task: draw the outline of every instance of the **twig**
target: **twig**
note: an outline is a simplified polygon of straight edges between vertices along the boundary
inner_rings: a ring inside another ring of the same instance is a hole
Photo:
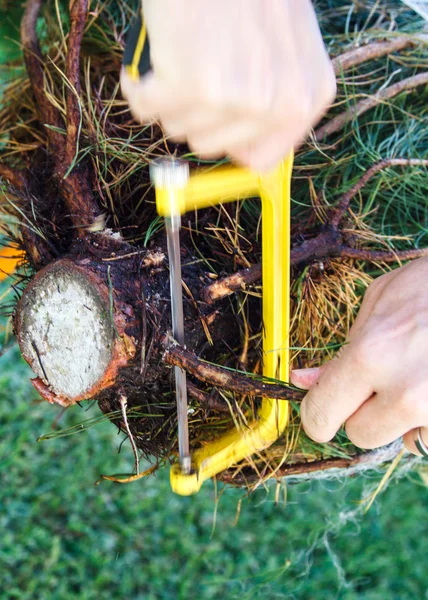
[[[223,389],[235,392],[242,395],[257,396],[277,399],[280,400],[291,400],[298,401],[303,398],[305,392],[291,388],[286,385],[265,383],[250,375],[246,375],[241,373],[208,363],[200,359],[193,353],[178,345],[172,339],[167,339],[163,359],[167,364],[180,367],[200,380]]]
[[[127,397],[121,392],[119,400],[121,406],[122,416],[126,431],[131,444],[134,455],[135,460],[135,464],[136,474],[139,475],[139,461],[138,450],[128,423],[126,409],[127,411]]]
[[[231,275],[218,280],[213,283],[206,286],[201,294],[201,300],[209,304],[210,304],[235,292],[245,288],[247,286],[255,283],[261,279],[261,265],[257,264],[249,268],[246,268]]]
[[[412,90],[419,86],[428,84],[428,72],[423,72],[398,82],[382,90],[371,96],[360,101],[354,106],[350,108],[343,113],[336,116],[316,130],[314,136],[317,141],[322,141],[328,136],[338,132],[347,124],[357,117],[363,114],[380,103],[386,101],[407,90]]]
[[[400,36],[392,39],[380,42],[375,42],[346,52],[338,56],[332,60],[333,65],[336,75],[338,75],[347,70],[370,60],[383,57],[384,56],[407,48],[415,44],[418,40],[413,37],[405,36]]]
[[[27,0],[25,11],[21,23],[20,33],[26,67],[33,93],[35,97],[38,114],[41,123],[50,127],[46,128],[49,145],[53,153],[58,156],[62,156],[64,151],[64,140],[63,136],[51,127],[63,128],[63,122],[59,112],[55,106],[49,102],[44,92],[45,88],[43,59],[41,53],[36,31],[36,27],[37,21],[40,11],[42,0]]]

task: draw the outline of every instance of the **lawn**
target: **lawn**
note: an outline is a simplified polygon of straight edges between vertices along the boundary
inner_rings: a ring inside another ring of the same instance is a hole
[[[126,486],[104,481],[97,485],[101,473],[107,474],[132,471],[133,457],[129,443],[118,437],[113,426],[104,422],[82,433],[38,443],[38,436],[49,432],[60,410],[39,399],[29,382],[30,373],[15,347],[0,358],[0,600],[112,600],[206,600],[217,599],[404,600],[428,600],[428,579],[425,559],[428,555],[428,489],[415,474],[387,486],[366,515],[358,508],[368,486],[381,478],[377,475],[345,481],[308,482],[286,486],[279,503],[275,503],[275,486],[246,497],[244,490],[216,489],[213,484],[206,484],[198,495],[188,498],[177,497],[170,491],[167,471]],[[59,421],[59,428],[65,428],[99,414],[97,407],[84,403],[69,410]],[[8,37],[17,39],[16,15],[0,22],[0,58],[4,55]],[[2,58],[0,66],[0,85],[16,73]]]
[[[275,504],[275,489],[261,490],[246,499],[242,490],[227,489],[216,504],[214,486],[208,483],[196,497],[184,498],[174,496],[169,488],[167,471],[133,484],[96,483],[100,474],[132,470],[132,451],[127,443],[118,455],[121,440],[107,422],[76,435],[37,443],[38,435],[49,432],[58,409],[38,400],[29,383],[29,372],[15,348],[0,359],[0,469],[2,481],[0,492],[1,520],[0,563],[1,599],[145,599],[272,599],[277,598],[367,600],[384,599],[411,600],[428,598],[426,559],[428,551],[428,528],[426,514],[428,491],[415,476],[390,485],[366,515],[354,515],[367,480],[358,479],[345,482],[314,482],[288,486],[286,503]],[[62,428],[81,421],[98,412],[98,408],[74,407],[59,421]],[[241,511],[236,524],[238,502],[242,499]]]

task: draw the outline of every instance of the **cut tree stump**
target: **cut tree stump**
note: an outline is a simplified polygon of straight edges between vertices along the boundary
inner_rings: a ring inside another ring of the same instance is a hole
[[[96,396],[99,391],[114,384],[119,369],[135,356],[135,341],[123,331],[123,320],[118,312],[113,317],[113,308],[109,304],[109,289],[105,282],[98,276],[68,260],[60,260],[39,273],[25,291],[17,311],[17,335],[22,354],[38,377],[32,381],[38,391],[49,401],[68,406],[78,401]]]

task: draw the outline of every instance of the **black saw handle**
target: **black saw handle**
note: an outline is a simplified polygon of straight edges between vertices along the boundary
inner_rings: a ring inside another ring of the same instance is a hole
[[[141,10],[140,9],[137,19],[131,27],[126,44],[123,60],[123,64],[129,76],[136,81],[143,77],[147,72],[151,70],[150,44],[148,39],[146,27]]]

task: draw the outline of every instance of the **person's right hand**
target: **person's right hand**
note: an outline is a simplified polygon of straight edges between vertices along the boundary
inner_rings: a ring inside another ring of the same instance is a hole
[[[134,115],[142,121],[160,119],[166,133],[177,141],[187,141],[194,152],[200,156],[213,158],[228,155],[240,163],[261,170],[273,166],[304,138],[320,118],[334,98],[336,87],[333,68],[323,43],[311,0],[143,0],[143,12],[150,43],[153,71],[135,83],[123,69],[121,77],[122,89]]]
[[[332,439],[342,424],[346,423],[346,434],[356,446],[367,449],[383,446],[403,436],[406,447],[415,454],[420,454],[415,444],[419,428],[423,442],[428,446],[428,257],[424,257],[379,278],[372,283],[367,292],[356,320],[349,334],[348,343],[335,358],[319,369],[305,369],[292,371],[291,380],[296,386],[310,390],[302,402],[301,411],[302,424],[309,437],[319,442],[326,442]]]

